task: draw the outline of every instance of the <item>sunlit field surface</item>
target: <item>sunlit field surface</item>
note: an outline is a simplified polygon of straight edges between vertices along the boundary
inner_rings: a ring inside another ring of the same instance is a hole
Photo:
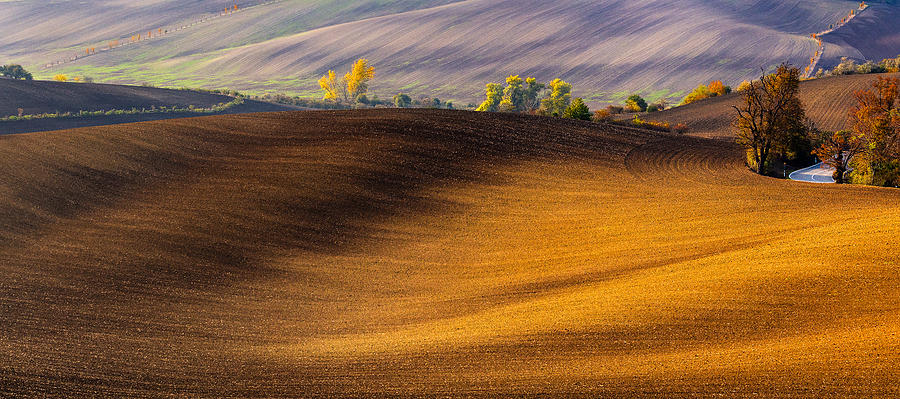
[[[552,396],[640,395],[811,396],[897,396],[900,358],[900,190],[813,185],[756,176],[743,167],[741,149],[728,142],[548,118],[432,110],[375,110],[216,116],[0,137],[0,359],[0,394],[83,397],[287,397],[308,396],[548,394]]]

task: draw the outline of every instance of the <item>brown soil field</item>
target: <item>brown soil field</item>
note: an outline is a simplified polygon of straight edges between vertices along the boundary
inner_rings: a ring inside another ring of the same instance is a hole
[[[31,81],[4,79],[0,77],[0,117],[17,115],[20,107],[25,115],[87,111],[145,109],[163,106],[185,108],[192,105],[199,108],[208,108],[218,104],[232,102],[232,97],[195,91],[166,89],[149,87],[102,84],[70,83],[50,81]],[[191,114],[180,113],[178,114],[155,114],[111,115],[71,118],[51,118],[0,122],[0,134],[21,133],[164,119],[183,118]],[[272,112],[298,109],[298,107],[248,100],[242,104],[234,106],[221,113],[239,113]]]
[[[741,164],[741,151],[729,142],[548,118],[435,110],[373,110],[345,112],[296,112],[203,117],[0,137],[0,359],[0,396],[137,397],[494,396],[835,396],[899,396],[900,320],[900,190],[803,184],[755,176]]]
[[[871,89],[871,83],[880,76],[889,77],[900,77],[900,73],[885,74],[851,75],[830,77],[800,82],[800,98],[803,103],[808,117],[821,129],[832,131],[848,128],[847,121],[850,110],[856,105],[857,101],[854,96],[855,91]],[[721,138],[734,136],[735,132],[731,125],[737,112],[731,106],[738,105],[740,98],[739,94],[733,93],[726,96],[708,99],[656,113],[641,115],[643,119],[654,121],[667,121],[671,123],[686,123],[690,129],[689,134],[696,136]]]

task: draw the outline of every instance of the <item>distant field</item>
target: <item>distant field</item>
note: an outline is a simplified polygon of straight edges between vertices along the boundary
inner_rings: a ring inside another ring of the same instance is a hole
[[[227,96],[187,90],[177,90],[148,87],[101,84],[70,83],[47,81],[32,81],[0,79],[0,117],[17,115],[20,107],[24,115],[37,115],[47,113],[76,113],[80,111],[138,110],[165,107],[186,108],[192,106],[196,108],[209,108],[219,104],[231,102],[234,98]],[[107,115],[78,118],[53,118],[16,121],[0,121],[0,134],[19,133],[152,120],[192,116],[188,114],[175,114]],[[224,113],[272,112],[297,109],[297,107],[247,100],[243,103],[228,109]]]
[[[850,111],[857,103],[854,95],[854,91],[871,89],[871,83],[881,75],[849,75],[803,81],[800,86],[800,96],[808,116],[821,129],[832,131],[848,128],[847,119]],[[691,135],[706,137],[732,137],[734,132],[731,125],[735,118],[736,113],[732,106],[737,105],[740,100],[739,94],[735,93],[727,96],[705,100],[661,112],[644,115],[640,117],[652,121],[667,121],[673,123],[684,123],[689,126]],[[900,74],[884,74],[883,76],[900,77]]]
[[[752,175],[741,163],[741,150],[726,142],[539,117],[430,110],[375,110],[346,112],[305,112],[219,116],[9,136],[0,139],[0,326],[0,396],[24,394],[59,397],[263,397],[539,394],[553,396],[898,396],[900,261],[900,190],[800,184]]]
[[[828,70],[837,65],[842,57],[846,56],[860,61],[865,60],[872,60],[879,61],[885,58],[893,58],[900,54],[900,23],[900,6],[881,6],[873,12],[865,11],[846,26],[835,32],[822,36],[826,46],[823,59],[819,66]]]
[[[355,58],[369,57],[378,68],[372,91],[386,99],[400,91],[435,96],[461,104],[479,101],[486,82],[503,80],[507,74],[530,74],[547,81],[559,76],[575,84],[575,95],[588,98],[592,105],[622,100],[631,92],[639,92],[652,99],[663,97],[680,100],[695,85],[717,78],[734,85],[784,61],[804,66],[817,47],[808,35],[826,28],[859,4],[855,1],[841,0],[736,2],[729,0],[580,1],[406,0],[357,2],[286,0],[255,8],[248,1],[246,11],[216,19],[167,36],[90,57],[45,72],[39,69],[45,62],[78,53],[88,46],[103,47],[108,39],[169,25],[177,26],[194,17],[216,12],[208,2],[158,0],[151,4],[94,0],[87,3],[65,2],[63,7],[28,0],[16,3],[0,3],[0,33],[7,38],[0,46],[0,60],[20,61],[31,66],[41,78],[50,78],[56,73],[91,76],[105,82],[181,87],[231,88],[259,93],[280,91],[312,97],[320,95],[316,80],[329,69],[345,70]],[[893,22],[900,6],[876,4],[843,31],[833,34],[841,44],[827,46],[826,63],[842,55],[896,53],[900,27]]]

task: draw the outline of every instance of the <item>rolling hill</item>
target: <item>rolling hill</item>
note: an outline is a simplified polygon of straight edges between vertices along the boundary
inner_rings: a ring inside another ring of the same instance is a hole
[[[718,78],[734,84],[757,75],[760,68],[769,68],[786,60],[803,66],[817,47],[808,35],[822,30],[859,4],[848,0],[785,1],[763,0],[750,2],[653,0],[648,2],[567,0],[558,2],[495,0],[356,2],[284,0],[246,8],[241,12],[212,20],[166,36],[95,54],[73,63],[41,71],[44,63],[96,46],[102,49],[107,40],[162,26],[181,26],[203,14],[202,2],[159,1],[138,6],[109,1],[80,2],[78,7],[36,6],[44,2],[26,0],[0,4],[0,15],[10,16],[0,22],[0,33],[14,38],[0,48],[0,59],[21,60],[45,78],[57,73],[91,76],[100,81],[134,84],[146,82],[160,86],[230,88],[259,93],[278,91],[318,97],[317,79],[329,69],[344,70],[358,57],[369,57],[379,69],[372,90],[386,99],[400,90],[454,100],[458,104],[479,100],[486,82],[503,80],[507,74],[528,74],[547,81],[559,76],[575,84],[575,94],[596,103],[621,100],[631,92],[639,92],[652,99],[663,97],[678,99],[698,83]],[[825,62],[841,55],[897,53],[898,26],[892,22],[898,5],[875,4],[861,16],[859,28],[852,23],[832,35],[839,45],[828,45]],[[62,26],[77,18],[91,25],[48,37],[46,26]],[[88,17],[78,13],[108,9]]]
[[[871,89],[871,83],[880,76],[891,77],[900,77],[898,73],[891,74],[877,74],[837,76],[803,81],[800,85],[800,97],[807,115],[818,128],[828,131],[834,131],[849,128],[847,123],[849,112],[858,103],[854,95],[855,91]],[[735,133],[731,126],[737,112],[731,107],[739,104],[740,98],[738,92],[726,96],[707,99],[683,106],[673,108],[660,112],[640,116],[651,121],[664,121],[672,123],[683,123],[688,125],[690,134],[696,136],[726,138],[733,137]]]
[[[897,27],[897,22],[900,18],[900,6],[889,7],[881,7],[875,12],[864,12],[854,19],[851,23],[836,31],[822,36],[822,40],[826,43],[822,61],[819,66],[828,70],[839,64],[842,57],[848,57],[859,61],[872,60],[877,61],[887,58],[893,58],[900,54],[900,31]]]
[[[810,185],[754,176],[742,166],[740,150],[728,142],[548,118],[435,110],[371,110],[215,116],[0,137],[0,308],[0,395],[37,395],[59,397],[229,397],[392,396],[528,394],[558,396],[897,396],[900,321],[897,239],[900,234],[900,190]]]
[[[0,78],[0,117],[17,115],[20,107],[25,115],[35,115],[47,113],[76,113],[80,111],[101,111],[157,108],[162,107],[195,108],[210,108],[220,104],[232,102],[234,98],[229,96],[188,90],[178,90],[136,86],[124,86],[120,85],[13,80]],[[143,121],[184,117],[190,114],[166,114],[105,115],[75,118],[56,118],[15,121],[0,121],[0,134],[20,133]],[[241,103],[219,113],[245,113],[293,110],[298,107],[262,102],[246,99]]]

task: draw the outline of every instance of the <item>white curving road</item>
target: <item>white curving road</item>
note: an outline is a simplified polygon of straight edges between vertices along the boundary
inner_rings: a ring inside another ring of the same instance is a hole
[[[823,163],[819,163],[819,164],[793,172],[789,175],[789,179],[797,181],[816,183],[836,183],[833,178],[834,168]]]

